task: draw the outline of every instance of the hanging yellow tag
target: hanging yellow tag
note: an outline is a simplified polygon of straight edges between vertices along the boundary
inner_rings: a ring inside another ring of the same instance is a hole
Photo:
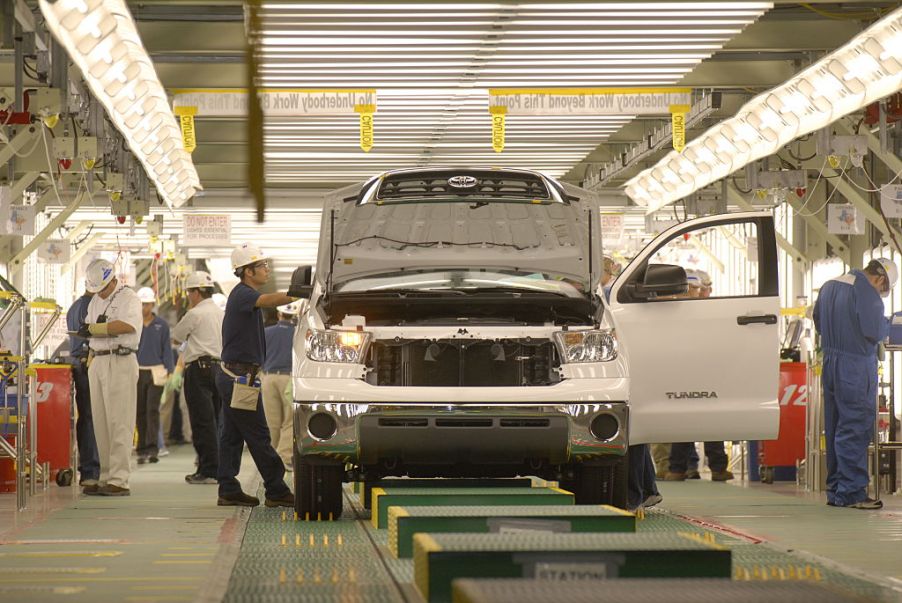
[[[686,118],[690,108],[688,105],[671,105],[669,109],[671,114],[672,122],[672,138],[673,148],[679,153],[685,148],[686,142]]]
[[[355,106],[355,111],[360,114],[360,147],[364,152],[368,152],[373,148],[374,142],[374,120],[373,115],[376,110],[376,105],[372,104],[360,104]]]
[[[194,117],[197,113],[197,107],[191,106],[179,106],[174,108],[174,113],[178,116],[182,135],[184,149],[191,154],[196,149],[196,132],[195,128]]]
[[[504,106],[490,106],[489,108],[492,118],[492,146],[495,152],[500,153],[503,151],[505,144],[505,123],[507,108]]]

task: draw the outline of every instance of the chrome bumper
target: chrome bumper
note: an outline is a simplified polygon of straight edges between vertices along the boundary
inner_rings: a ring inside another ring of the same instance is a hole
[[[386,457],[404,456],[426,463],[436,460],[468,457],[478,464],[504,463],[518,457],[539,458],[553,464],[584,460],[593,457],[625,454],[628,444],[628,405],[622,402],[564,404],[560,403],[507,405],[499,404],[417,404],[315,403],[294,401],[294,423],[295,443],[300,454],[316,454],[355,464],[372,464]],[[619,428],[613,437],[600,442],[590,431],[590,423],[599,414],[610,414],[618,420]],[[327,439],[313,438],[308,429],[308,420],[318,413],[326,413],[335,420],[335,435]]]

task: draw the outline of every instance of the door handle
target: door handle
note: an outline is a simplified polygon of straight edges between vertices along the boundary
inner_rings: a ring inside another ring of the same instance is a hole
[[[774,314],[766,314],[762,315],[746,315],[737,317],[737,324],[741,326],[758,323],[762,323],[768,325],[772,325],[777,323],[777,316]]]

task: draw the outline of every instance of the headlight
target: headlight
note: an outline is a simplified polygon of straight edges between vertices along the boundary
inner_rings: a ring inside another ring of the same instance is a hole
[[[564,363],[577,363],[604,362],[613,360],[617,357],[618,347],[617,340],[613,330],[588,330],[584,331],[567,331],[554,333],[555,340]]]
[[[305,348],[306,356],[312,360],[322,362],[351,363],[362,363],[370,340],[370,334],[358,331],[320,330],[308,329],[305,336],[306,343]]]

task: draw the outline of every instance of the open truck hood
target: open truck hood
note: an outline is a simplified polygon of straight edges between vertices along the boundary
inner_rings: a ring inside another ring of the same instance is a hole
[[[324,206],[316,277],[327,290],[331,273],[332,285],[374,274],[429,268],[495,268],[558,274],[583,283],[588,291],[595,290],[602,272],[600,227],[596,194],[571,185],[560,183],[533,171],[490,168],[431,168],[391,171],[365,182],[345,187],[327,195]]]

